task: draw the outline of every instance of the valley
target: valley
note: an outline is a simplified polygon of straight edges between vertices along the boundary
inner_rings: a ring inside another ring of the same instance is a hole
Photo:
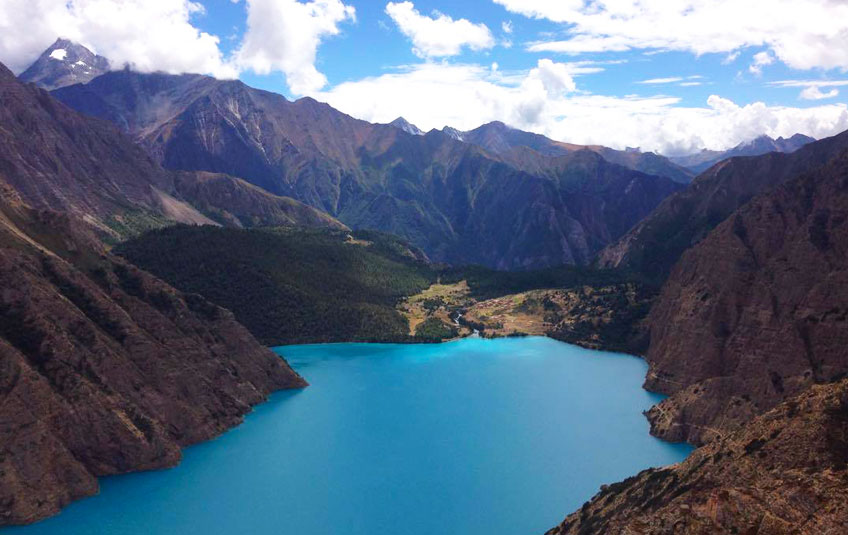
[[[0,527],[34,524],[19,533],[117,533],[277,531],[281,526],[308,535],[348,532],[462,533],[637,534],[834,534],[848,531],[848,292],[848,131],[818,138],[751,125],[744,140],[687,153],[701,138],[668,145],[673,157],[621,144],[573,143],[490,119],[477,128],[419,128],[401,117],[389,123],[365,121],[311,97],[290,98],[235,78],[123,65],[62,37],[16,74],[0,63]],[[549,95],[558,91],[595,103],[594,96],[558,83],[567,74],[606,67],[540,63],[510,94]],[[699,87],[699,75],[638,81],[639,86]],[[751,112],[710,96],[711,114]],[[817,81],[801,93],[823,99],[838,96]],[[486,83],[513,78],[493,64]],[[761,57],[747,72],[772,65]]]

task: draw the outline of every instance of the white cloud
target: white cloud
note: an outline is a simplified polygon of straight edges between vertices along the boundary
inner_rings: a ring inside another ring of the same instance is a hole
[[[464,46],[476,51],[492,48],[495,44],[495,40],[491,32],[485,24],[475,24],[465,19],[455,20],[449,16],[435,11],[433,18],[420,14],[415,8],[412,2],[406,1],[397,3],[393,2],[387,4],[385,10],[401,31],[405,35],[412,41],[414,53],[420,57],[425,58],[453,56],[460,54]]]
[[[168,72],[202,72],[224,77],[233,77],[237,72],[224,61],[218,46],[218,37],[197,29],[192,23],[192,18],[204,14],[202,4],[188,0],[3,0],[0,10],[0,59],[16,72],[23,70],[58,37],[64,37],[81,43],[110,58],[116,66],[130,64],[140,71],[162,70]]]
[[[564,40],[530,44],[529,50],[573,53],[646,49],[689,51],[697,54],[712,53],[727,53],[731,62],[737,49],[753,46],[769,48],[780,61],[794,68],[848,68],[848,3],[840,0],[681,0],[672,3],[667,0],[512,0],[493,0],[512,12],[565,24],[569,37]]]
[[[799,98],[807,100],[819,100],[833,98],[839,95],[839,89],[834,88],[829,91],[825,93],[820,90],[818,86],[812,86],[806,88],[799,93]]]
[[[722,64],[727,65],[732,63],[736,61],[742,52],[737,50],[737,51],[730,52],[722,61]]]
[[[756,53],[753,57],[753,63],[749,67],[749,72],[757,76],[761,76],[763,67],[774,63],[774,58],[767,50],[762,52]]]
[[[507,34],[512,34],[514,29],[512,21],[503,21],[501,27],[502,27],[502,31]]]
[[[669,77],[665,78],[658,78],[643,80],[635,83],[642,84],[650,84],[648,85],[665,84],[683,81],[683,77]]]
[[[109,58],[116,68],[128,63],[141,72],[160,70],[171,73],[192,72],[206,73],[222,78],[233,78],[247,68],[261,74],[282,71],[293,94],[304,94],[318,90],[326,84],[326,77],[315,68],[317,50],[323,38],[339,33],[339,23],[355,18],[355,9],[339,0],[247,0],[247,28],[242,42],[233,58],[224,58],[219,47],[219,38],[196,28],[191,19],[205,14],[202,4],[188,0],[3,0],[0,10],[0,59],[16,72],[23,70],[59,36],[78,42]]]
[[[573,78],[574,65],[543,60],[535,68],[519,73],[507,73],[476,65],[421,64],[407,67],[402,71],[342,84],[316,96],[343,111],[368,121],[387,122],[401,115],[424,129],[440,128],[446,124],[465,130],[496,120],[560,140],[583,144],[601,144],[618,148],[633,146],[673,154],[689,152],[703,148],[726,149],[763,134],[786,137],[799,132],[819,138],[848,129],[848,106],[840,104],[803,108],[771,106],[758,102],[743,106],[714,94],[703,107],[683,107],[675,97],[614,97],[586,94],[576,90]]]
[[[339,0],[315,0],[304,3],[296,0],[247,0],[248,13],[247,28],[242,44],[236,54],[236,63],[240,68],[252,70],[258,74],[268,74],[279,70],[285,74],[287,83],[292,92],[299,95],[311,93],[319,90],[326,85],[327,79],[315,66],[317,50],[323,38],[339,34],[339,23],[355,19],[355,9]]]
[[[834,98],[839,95],[838,87],[848,86],[848,80],[781,80],[768,83],[768,85],[776,87],[784,87],[793,88],[800,87],[805,88],[799,93],[799,98],[805,100],[820,100]],[[821,91],[821,87],[829,87],[833,89],[826,92]]]

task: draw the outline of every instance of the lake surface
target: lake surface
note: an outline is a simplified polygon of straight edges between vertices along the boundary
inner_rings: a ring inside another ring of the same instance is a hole
[[[172,470],[104,478],[100,495],[71,505],[60,515],[29,527],[9,531],[24,535],[53,534],[134,534],[449,535],[511,535],[544,533],[597,492],[601,484],[616,482],[645,468],[679,462],[691,451],[688,446],[667,444],[651,437],[642,412],[661,398],[640,389],[647,365],[636,357],[584,350],[543,337],[490,340],[472,338],[440,345],[361,345],[351,344],[294,346],[277,349],[312,385],[303,391],[279,393],[248,417],[245,424],[214,441],[187,449],[182,465]]]

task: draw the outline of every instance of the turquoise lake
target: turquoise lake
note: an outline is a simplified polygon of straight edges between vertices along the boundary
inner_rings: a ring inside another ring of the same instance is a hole
[[[247,418],[244,424],[214,441],[187,449],[182,464],[176,469],[104,478],[100,495],[72,504],[58,516],[29,527],[8,530],[23,535],[54,534],[134,534],[449,535],[511,535],[544,533],[596,493],[601,484],[615,482],[648,467],[670,464],[684,459],[691,448],[662,442],[652,437],[642,412],[661,398],[640,388],[648,366],[636,357],[585,350],[543,337],[488,340],[474,338],[438,345],[335,344],[277,348],[311,384],[306,390],[276,394]]]

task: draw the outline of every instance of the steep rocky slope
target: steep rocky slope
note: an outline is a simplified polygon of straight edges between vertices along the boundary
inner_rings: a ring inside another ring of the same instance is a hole
[[[179,222],[195,224],[213,224],[212,219],[191,205],[196,203],[203,211],[221,223],[239,225],[262,224],[272,225],[293,224],[312,226],[341,226],[331,218],[298,202],[261,192],[246,182],[226,177],[187,173],[178,176],[160,166],[143,150],[109,123],[82,115],[58,102],[42,90],[22,84],[0,64],[0,171],[25,202],[34,207],[71,213],[95,226],[103,236],[117,238],[135,234],[146,229]]]
[[[181,447],[211,438],[240,422],[245,413],[275,390],[306,385],[283,361],[261,345],[224,310],[195,295],[185,295],[105,251],[82,223],[67,215],[33,210],[22,204],[12,188],[5,184],[0,187],[0,454],[0,525],[31,522],[52,514],[71,501],[97,493],[99,476],[172,466],[179,461]]]
[[[714,535],[746,534],[751,535],[835,535],[848,532],[848,380],[839,383],[815,386],[800,396],[784,403],[753,421],[748,426],[695,451],[683,462],[672,467],[647,470],[624,481],[606,486],[579,510],[568,517],[547,535],[616,535],[647,534]]]
[[[56,101],[45,91],[22,84],[4,67],[0,65],[0,154],[0,171],[25,202],[36,208],[51,209],[73,214],[90,222],[106,233],[119,222],[134,219],[144,220],[140,225],[155,225],[157,220],[166,219],[162,205],[170,205],[175,219],[189,223],[210,222],[202,214],[168,194],[173,189],[171,176],[149,158],[144,151],[123,136],[110,124],[83,116]]]
[[[834,380],[848,373],[848,328],[846,308],[848,301],[848,151],[821,168],[802,175],[751,201],[715,229],[706,239],[685,253],[665,284],[649,316],[651,343],[647,358],[651,366],[646,387],[673,395],[649,413],[655,435],[670,439],[699,443],[721,434],[813,384]]]
[[[79,83],[86,83],[109,70],[109,61],[105,58],[95,54],[86,47],[68,40],[60,38],[47,49],[42,54],[32,65],[19,75],[21,82],[34,83],[47,90],[51,90]]]
[[[377,125],[354,119],[310,98],[290,102],[278,94],[253,89],[237,81],[222,81],[195,75],[140,74],[122,70],[98,77],[89,83],[59,89],[53,95],[79,111],[110,120],[134,137],[157,161],[172,169],[218,172],[238,176],[270,192],[291,197],[327,212],[353,228],[371,228],[395,234],[424,249],[433,260],[460,263],[479,263],[500,268],[518,268],[587,262],[599,248],[615,239],[679,187],[670,180],[573,154],[553,158],[528,149],[522,159],[538,162],[524,167],[472,144],[459,142],[439,131],[417,136],[390,125]],[[545,168],[544,174],[529,170]]]
[[[697,177],[688,188],[668,197],[651,213],[623,236],[600,252],[597,261],[600,266],[626,268],[657,279],[664,279],[683,252],[699,242],[713,229],[756,195],[766,191],[806,171],[810,171],[824,164],[848,147],[848,132],[808,144],[791,154],[771,153],[754,157],[739,157],[721,162]]]

